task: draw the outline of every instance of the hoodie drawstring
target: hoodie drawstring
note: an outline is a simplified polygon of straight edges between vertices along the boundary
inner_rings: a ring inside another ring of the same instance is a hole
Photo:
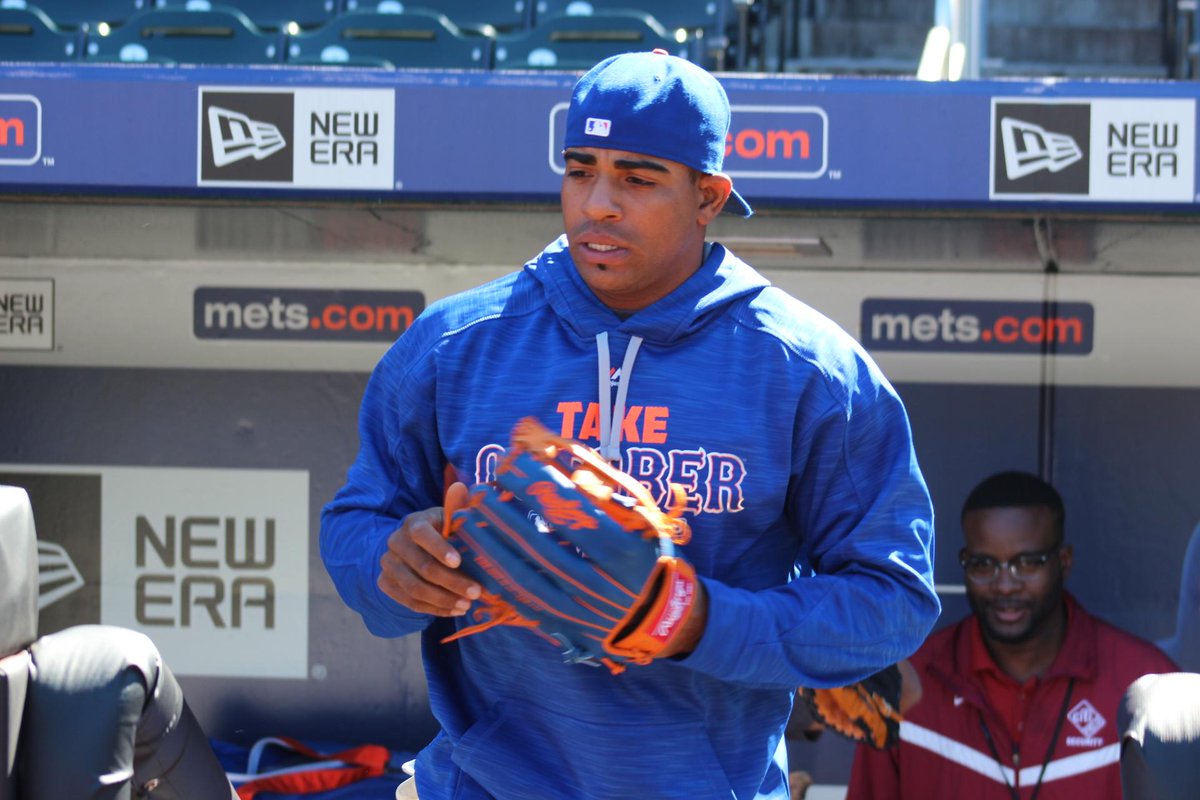
[[[616,400],[614,404],[610,404],[611,394],[610,357],[607,332],[601,332],[596,337],[598,356],[598,396],[600,415],[600,455],[610,463],[619,466],[621,462],[620,446],[626,401],[630,378],[637,353],[643,340],[642,337],[632,336],[626,351],[620,372]]]

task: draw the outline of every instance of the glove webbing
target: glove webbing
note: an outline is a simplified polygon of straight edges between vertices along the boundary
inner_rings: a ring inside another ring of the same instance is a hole
[[[686,507],[686,492],[680,484],[670,484],[670,501],[668,511],[663,512],[643,484],[611,466],[592,449],[580,443],[553,435],[535,419],[525,417],[515,426],[512,438],[514,449],[524,450],[541,458],[563,474],[603,507],[606,512],[626,528],[642,530],[645,539],[664,534],[676,544],[686,544],[690,539],[690,526],[681,516]],[[569,471],[559,459],[559,453],[565,453],[580,461],[580,469]]]
[[[877,748],[884,748],[889,744],[889,723],[898,726],[902,719],[900,713],[884,698],[869,691],[859,683],[852,686],[812,691],[809,698],[815,712],[820,720],[841,734],[858,741],[864,741]]]

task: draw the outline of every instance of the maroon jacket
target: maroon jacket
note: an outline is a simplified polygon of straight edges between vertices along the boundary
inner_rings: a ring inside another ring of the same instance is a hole
[[[978,620],[973,615],[932,635],[911,660],[922,682],[922,699],[904,716],[900,746],[884,752],[860,746],[856,753],[847,800],[928,800],[934,798],[971,798],[975,800],[1031,800],[1040,778],[1039,800],[1121,800],[1117,711],[1127,686],[1143,674],[1179,671],[1177,666],[1152,644],[1093,617],[1068,595],[1068,628],[1062,650],[1044,677],[1034,685],[1018,756],[1014,756],[1014,741],[1003,719],[989,707],[977,669],[994,665],[983,646]]]

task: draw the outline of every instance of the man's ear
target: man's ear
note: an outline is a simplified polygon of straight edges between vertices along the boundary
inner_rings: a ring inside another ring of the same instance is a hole
[[[1062,577],[1065,580],[1070,574],[1073,564],[1073,547],[1069,544],[1063,544],[1059,552],[1059,558],[1061,567]]]
[[[732,178],[723,173],[701,174],[697,182],[701,200],[698,210],[698,222],[702,225],[706,225],[712,222],[719,214],[728,200],[733,188]]]

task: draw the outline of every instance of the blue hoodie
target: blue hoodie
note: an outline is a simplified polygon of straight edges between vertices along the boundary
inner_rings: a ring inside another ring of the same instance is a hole
[[[623,320],[594,297],[575,269],[562,236],[520,272],[431,305],[379,362],[365,391],[360,418],[361,450],[344,486],[323,512],[321,555],[341,595],[376,635],[391,637],[421,631],[431,706],[443,729],[416,761],[421,800],[457,798],[788,798],[784,729],[796,686],[844,686],[908,656],[920,645],[941,610],[932,584],[932,510],[901,401],[866,353],[834,323],[777,288],[717,243],[698,271],[668,296]],[[390,599],[375,586],[387,538],[409,513],[441,504],[448,468],[468,484],[488,479],[517,419],[527,416],[622,458],[622,466],[664,500],[668,482],[686,486],[693,537],[681,552],[697,569],[709,597],[707,628],[693,653],[612,675],[605,669],[571,664],[530,630],[502,627],[440,645],[464,621],[417,614]]]

